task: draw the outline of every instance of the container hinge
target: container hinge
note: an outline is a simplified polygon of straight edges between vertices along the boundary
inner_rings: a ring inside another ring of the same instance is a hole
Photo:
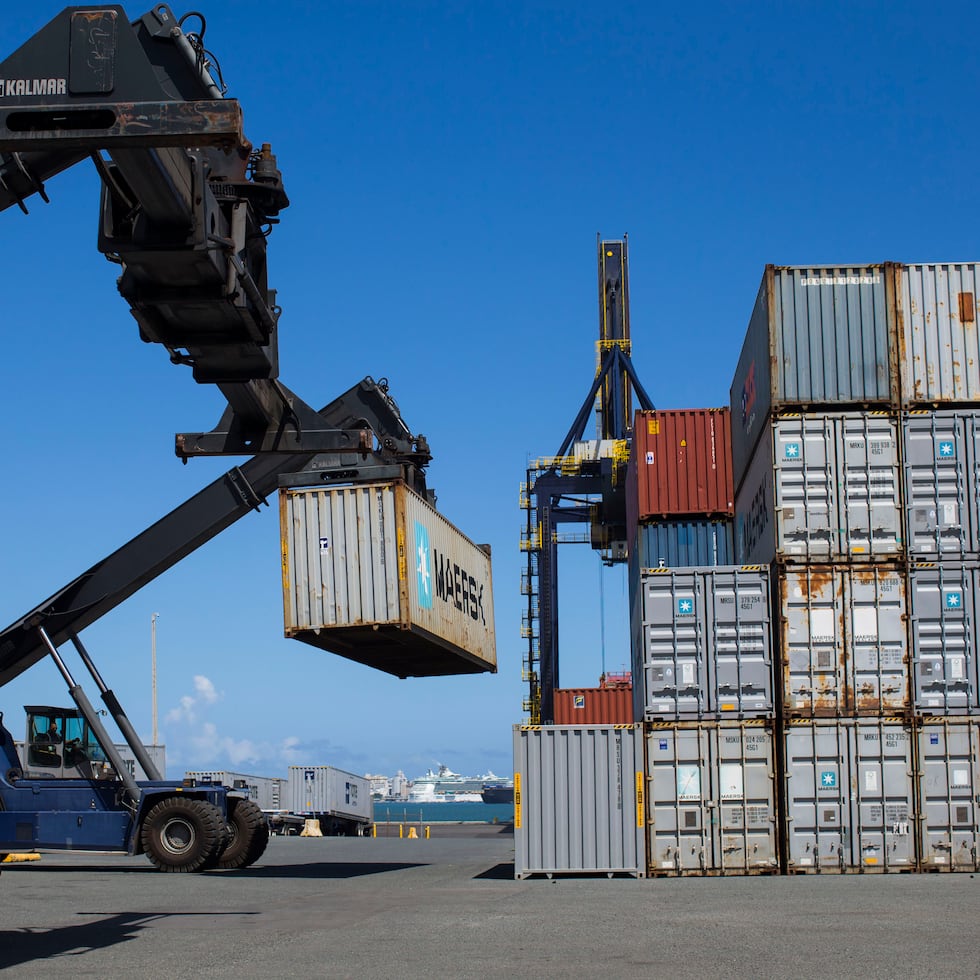
[[[227,472],[225,476],[232,490],[245,505],[254,510],[258,511],[261,505],[267,505],[267,499],[255,491],[239,467],[235,466]]]

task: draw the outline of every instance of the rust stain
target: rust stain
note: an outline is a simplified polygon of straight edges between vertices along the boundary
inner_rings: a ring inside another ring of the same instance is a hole
[[[960,292],[958,295],[959,318],[962,323],[975,323],[975,308],[974,295],[970,292]]]

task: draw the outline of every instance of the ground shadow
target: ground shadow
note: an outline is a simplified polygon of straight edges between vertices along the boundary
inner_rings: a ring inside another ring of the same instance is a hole
[[[229,877],[343,879],[393,872],[411,868],[427,866],[427,862],[311,862],[292,865],[263,865],[228,871],[215,870],[201,873],[208,877],[216,876]],[[148,864],[144,866],[113,866],[92,864],[52,865],[33,864],[20,866],[23,870],[4,869],[5,874],[9,871],[27,874],[75,874],[79,873],[159,875],[160,871]]]
[[[210,916],[226,914],[242,915],[255,913],[226,913],[218,912],[196,913],[165,913],[142,912],[138,913],[114,913],[95,921],[49,929],[28,927],[14,930],[0,930],[0,970],[58,956],[81,956],[135,939],[147,925],[157,920],[178,915],[205,915]]]
[[[311,862],[302,864],[288,865],[259,865],[231,872],[221,873],[238,877],[263,878],[320,879],[343,879],[394,872],[413,868],[429,866],[427,862]]]
[[[479,874],[475,875],[473,879],[494,880],[513,880],[515,876],[515,866],[514,862],[504,862],[496,865]]]

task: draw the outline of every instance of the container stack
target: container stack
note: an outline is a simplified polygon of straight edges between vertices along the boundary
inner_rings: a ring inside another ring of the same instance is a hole
[[[897,342],[901,351],[902,439],[907,547],[913,740],[916,754],[918,859],[922,870],[978,870],[980,775],[980,703],[978,699],[976,602],[980,561],[980,368],[977,327],[977,283],[980,266],[973,263],[902,266],[897,293]]]
[[[975,344],[973,267],[880,265],[855,268],[767,268],[753,312],[732,389],[736,551],[739,560],[770,564],[775,592],[781,829],[784,865],[789,872],[908,871],[925,864],[929,833],[949,849],[953,807],[925,803],[928,795],[950,801],[952,770],[939,764],[948,736],[955,756],[975,733],[949,721],[925,731],[924,718],[971,712],[976,686],[970,575],[980,553],[969,551],[969,428],[966,411],[936,410],[940,399],[960,403],[980,386],[966,376],[979,368],[966,342]],[[967,268],[971,270],[968,295],[962,290]],[[975,762],[967,779],[975,785]]]
[[[554,723],[558,725],[612,725],[632,724],[633,712],[631,674],[604,674],[596,688],[563,688],[554,690]]]
[[[729,411],[710,410],[637,412],[627,484],[628,539],[630,543],[631,631],[634,718],[644,726],[645,744],[648,873],[656,875],[776,872],[779,858],[775,830],[771,600],[767,568],[732,565],[732,504]]]

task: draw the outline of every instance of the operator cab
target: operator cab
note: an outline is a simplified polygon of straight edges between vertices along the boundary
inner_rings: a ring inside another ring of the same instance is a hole
[[[46,706],[25,706],[27,717],[27,730],[25,744],[25,776],[33,778],[77,778],[92,779],[113,778],[115,774],[102,748],[79,710]]]

